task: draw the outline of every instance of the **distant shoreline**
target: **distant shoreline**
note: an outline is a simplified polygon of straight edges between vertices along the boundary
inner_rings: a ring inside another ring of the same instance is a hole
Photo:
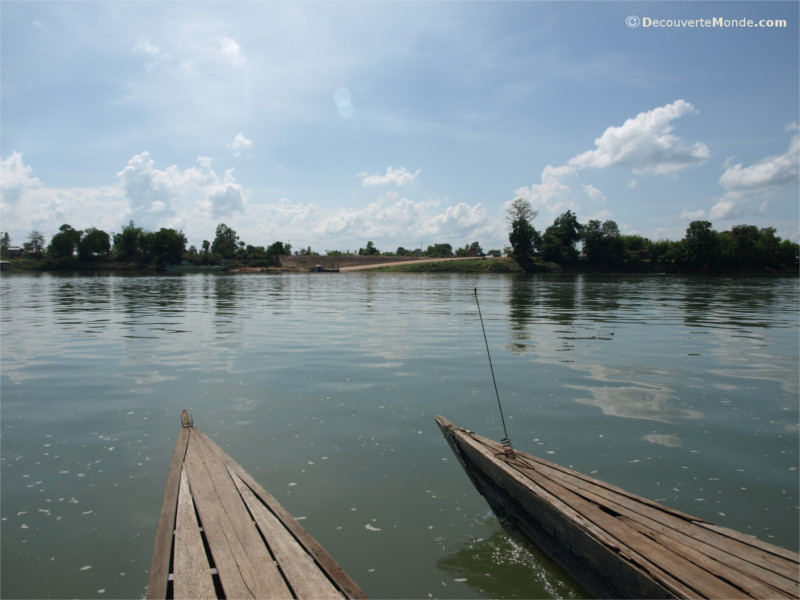
[[[332,256],[306,255],[280,256],[280,265],[266,267],[229,261],[229,269],[225,271],[208,271],[220,273],[249,273],[296,274],[313,272],[317,265],[327,272],[352,273],[367,271],[383,273],[464,273],[525,274],[526,272],[514,259],[507,257],[429,257],[386,255],[360,255],[345,254]],[[78,261],[74,260],[53,261],[45,259],[13,259],[3,261],[3,273],[29,273],[40,272],[73,273],[158,273],[163,271],[151,264],[141,265],[134,262],[107,260]],[[646,274],[664,274],[647,263],[639,263],[633,268],[597,269],[581,261],[563,268],[557,264],[540,261],[534,261],[529,268],[528,274],[605,275]],[[668,274],[738,276],[799,276],[797,268],[788,272],[762,267],[744,270],[721,269],[698,271],[676,270]],[[203,271],[201,267],[193,272]]]

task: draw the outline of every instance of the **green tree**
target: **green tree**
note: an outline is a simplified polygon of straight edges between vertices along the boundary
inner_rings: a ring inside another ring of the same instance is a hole
[[[576,262],[578,258],[578,251],[576,245],[582,236],[583,227],[572,212],[568,210],[555,219],[554,223],[546,229],[542,237],[541,249],[543,258],[548,261],[555,262],[562,265]]]
[[[476,241],[467,245],[462,249],[457,252],[457,256],[474,256],[483,255],[483,251],[481,245]]]
[[[59,229],[59,233],[55,234],[51,239],[48,249],[48,253],[54,258],[69,258],[73,256],[82,236],[82,232],[73,228],[68,224],[63,224]]]
[[[8,232],[2,232],[2,236],[0,236],[0,258],[4,258],[4,259],[8,257],[8,250],[11,244],[11,239]]]
[[[276,241],[267,248],[266,251],[267,255],[272,256],[284,256],[291,255],[291,245],[278,241]]]
[[[145,232],[142,228],[136,227],[132,219],[127,226],[123,226],[121,233],[113,235],[113,250],[117,259],[122,260],[129,260],[138,257],[142,257],[146,252]]]
[[[512,257],[526,270],[532,266],[532,255],[541,242],[540,235],[530,222],[539,214],[533,209],[528,201],[518,197],[512,203],[508,211],[508,217],[511,227],[509,238],[512,250]]]
[[[381,253],[374,245],[373,241],[368,241],[366,247],[367,248],[360,248],[358,254],[361,255],[377,255]]]
[[[589,264],[596,268],[613,268],[621,266],[624,255],[624,244],[619,232],[618,226],[614,220],[608,220],[602,223],[598,220],[592,220],[583,228],[583,250]]]
[[[77,243],[78,255],[83,260],[104,256],[109,254],[111,249],[111,243],[109,234],[101,230],[91,227],[84,232],[84,234]]]
[[[686,252],[685,259],[685,265],[694,270],[704,270],[716,267],[719,257],[719,242],[717,232],[712,228],[712,224],[708,221],[692,221],[686,231],[684,239]]]
[[[162,228],[157,232],[148,234],[148,241],[149,249],[157,265],[168,264],[176,265],[181,263],[186,246],[188,240],[182,231],[178,231],[173,229]]]
[[[29,238],[30,248],[35,254],[40,255],[44,252],[45,246],[45,235],[41,232],[37,230],[30,231]]]
[[[439,243],[428,246],[424,254],[430,257],[447,258],[453,256],[453,250],[451,244],[447,243]]]
[[[223,223],[220,223],[216,229],[216,236],[211,246],[211,251],[225,258],[233,258],[237,251],[239,239],[235,231]]]

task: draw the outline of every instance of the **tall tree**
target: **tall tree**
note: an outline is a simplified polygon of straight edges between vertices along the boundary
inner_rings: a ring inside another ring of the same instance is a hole
[[[509,238],[511,245],[513,258],[525,269],[529,268],[532,264],[532,255],[541,242],[540,235],[530,222],[539,214],[534,210],[528,201],[522,198],[516,198],[508,209],[508,217],[511,227]]]
[[[132,219],[127,226],[123,226],[121,233],[113,235],[113,244],[114,252],[119,260],[127,260],[146,253],[145,233],[142,228],[136,227]]]
[[[223,223],[220,223],[216,229],[216,236],[211,245],[211,251],[220,255],[224,258],[233,258],[239,246],[239,237],[235,231]]]
[[[162,228],[157,232],[149,234],[149,247],[157,264],[161,264],[166,263],[175,265],[180,263],[183,257],[187,243],[187,239],[182,231],[178,231],[173,229]]]
[[[366,247],[367,248],[360,248],[358,254],[361,255],[376,255],[381,253],[374,245],[373,241],[368,241]]]
[[[712,224],[708,221],[692,221],[686,231],[685,239],[686,255],[685,259],[687,266],[693,269],[701,269],[712,268],[717,265],[719,256],[719,242],[717,232],[712,228]]]
[[[84,260],[101,256],[108,255],[111,249],[110,236],[104,231],[91,227],[84,232],[84,234],[78,242],[78,254],[81,259]]]
[[[8,232],[2,232],[2,234],[0,237],[0,257],[7,258],[8,250],[11,244],[11,239]]]
[[[572,212],[568,210],[555,219],[554,223],[546,229],[542,239],[542,256],[546,260],[562,264],[574,263],[578,258],[577,242],[581,239],[583,227]]]
[[[593,266],[606,268],[621,266],[624,256],[624,243],[620,235],[617,223],[611,219],[602,223],[598,220],[592,220],[583,228],[583,250],[589,263]]]
[[[59,232],[52,237],[48,250],[49,254],[55,258],[68,258],[73,256],[76,248],[82,236],[82,231],[76,230],[68,224],[64,224],[59,228]]]
[[[29,241],[31,249],[35,253],[40,254],[44,251],[45,245],[45,235],[41,232],[37,230],[32,230],[29,235]]]

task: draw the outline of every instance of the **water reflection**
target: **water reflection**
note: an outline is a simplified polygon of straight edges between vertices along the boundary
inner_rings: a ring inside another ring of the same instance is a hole
[[[488,598],[584,598],[590,596],[584,590],[534,546],[502,529],[494,518],[488,518],[482,526],[491,531],[488,538],[472,538],[453,553],[437,561],[437,568],[450,576],[453,585],[467,585],[477,593]]]

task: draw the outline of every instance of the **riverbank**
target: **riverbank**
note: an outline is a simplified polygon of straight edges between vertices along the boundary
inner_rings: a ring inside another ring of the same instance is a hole
[[[621,268],[596,268],[582,260],[564,267],[555,263],[536,260],[530,264],[526,272],[514,259],[506,257],[450,257],[444,258],[386,255],[356,255],[345,254],[332,256],[306,255],[280,256],[278,265],[268,265],[244,261],[228,260],[228,272],[239,273],[306,273],[314,270],[316,266],[342,273],[364,271],[423,273],[429,272],[478,273],[514,273],[611,275],[616,274],[651,274],[663,272],[647,261],[639,261],[634,264],[626,264]],[[155,265],[102,259],[81,261],[76,258],[58,260],[44,259],[17,259],[3,262],[3,272],[63,272],[94,273],[121,272],[137,273],[162,272]],[[740,276],[798,276],[798,268],[795,264],[791,270],[781,270],[764,266],[745,269],[720,268],[712,270],[686,271],[675,269],[663,271],[675,274]]]

